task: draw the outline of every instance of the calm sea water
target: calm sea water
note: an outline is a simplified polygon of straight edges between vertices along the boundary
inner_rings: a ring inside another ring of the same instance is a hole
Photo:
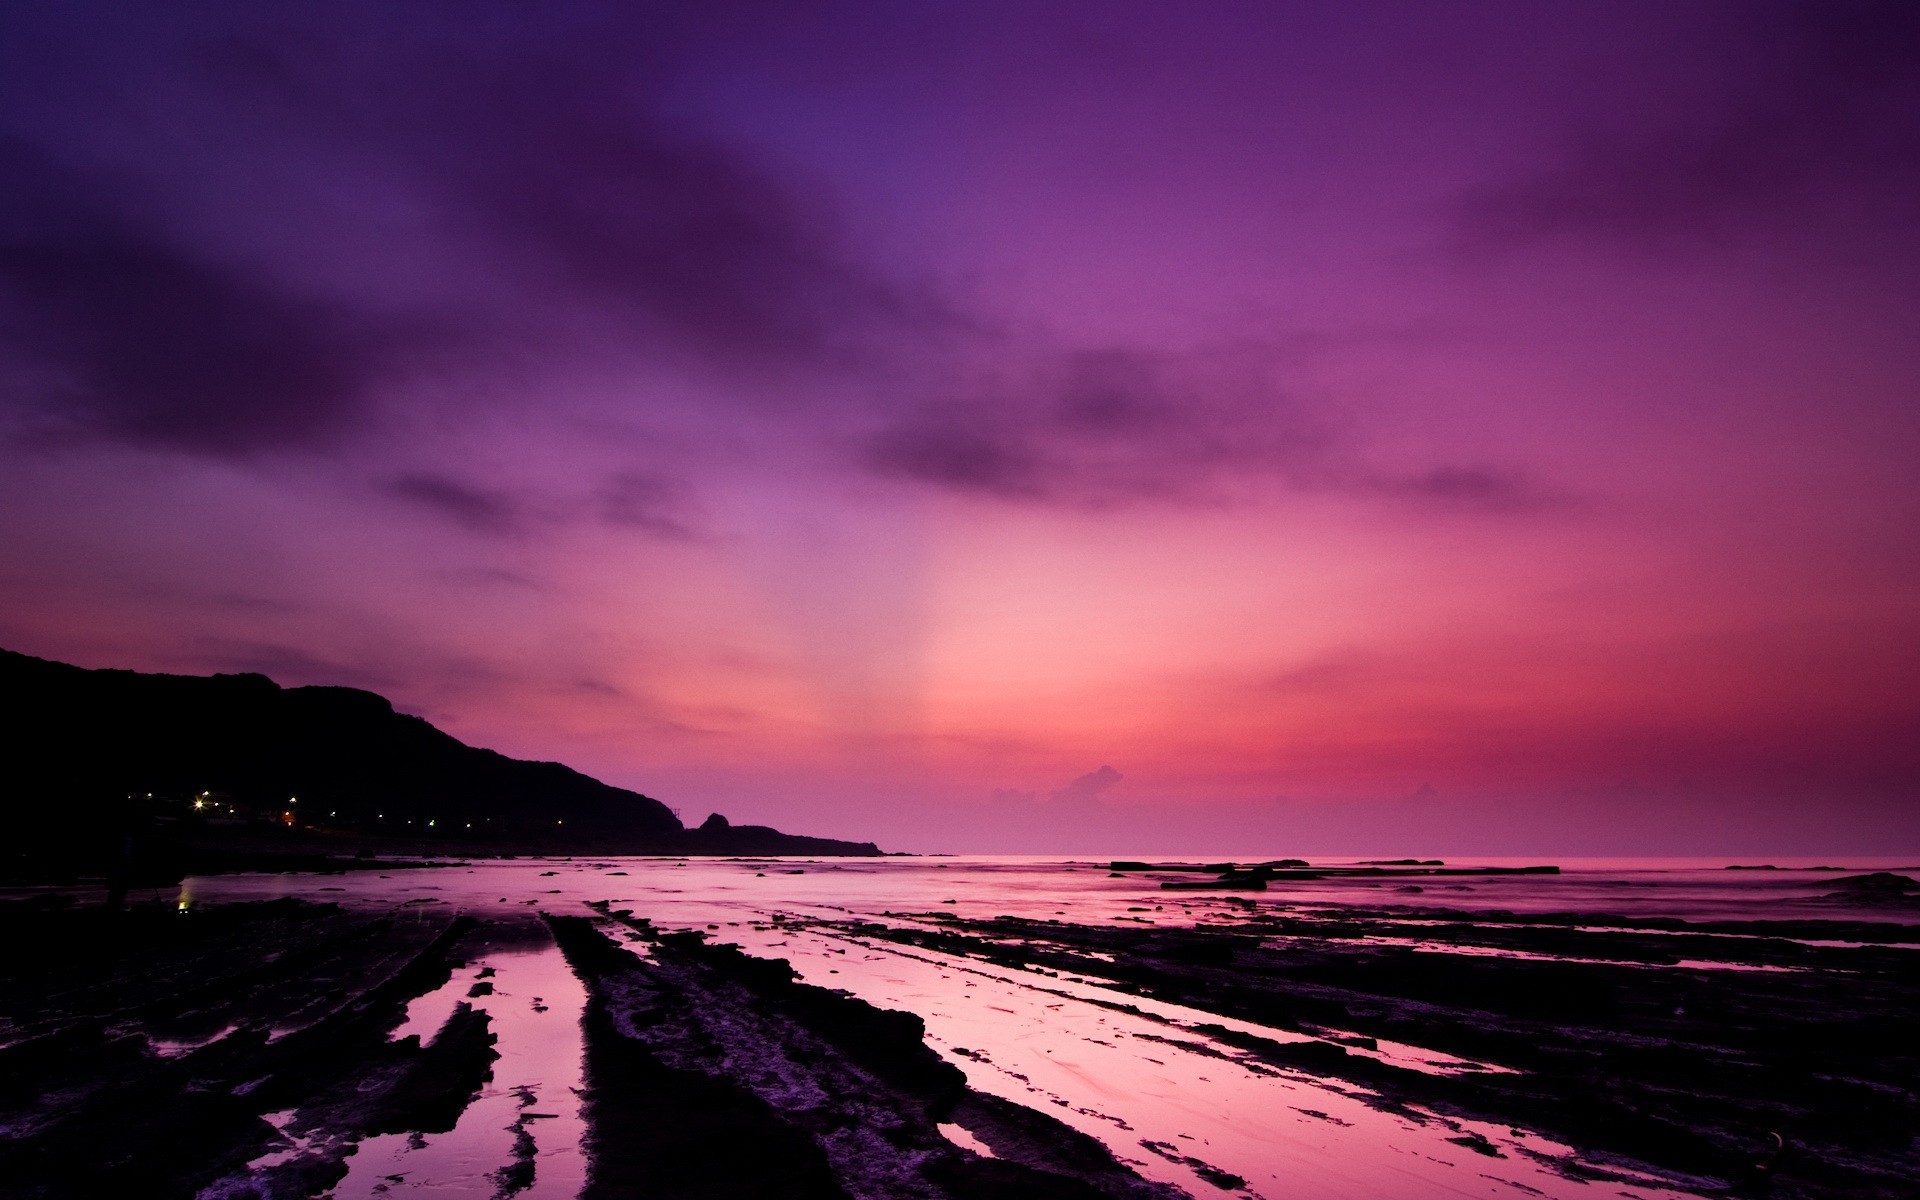
[[[965,917],[1070,915],[1077,920],[1104,920],[1145,899],[1164,906],[1165,921],[1218,906],[1214,898],[1163,893],[1154,878],[1110,876],[1107,859],[1068,859],[1055,856],[906,857],[867,859],[675,859],[566,857],[478,861],[461,867],[338,876],[236,875],[191,878],[177,895],[185,903],[292,896],[373,905],[421,898],[484,910],[505,902],[560,906],[587,900],[646,898],[644,913],[660,925],[693,925],[774,906],[877,916],[886,911],[949,911]],[[1920,876],[1920,860],[1907,858],[1775,859],[1685,858],[1449,859],[1451,866],[1558,865],[1559,875],[1277,881],[1266,893],[1241,894],[1259,905],[1338,903],[1534,913],[1564,911],[1691,919],[1845,919],[1900,922],[1914,920],[1909,911],[1829,900],[1836,879],[1879,870]],[[1354,865],[1359,859],[1315,859],[1314,866]],[[1149,862],[1229,861],[1198,855]],[[1729,866],[1773,865],[1778,870],[1728,870]]]

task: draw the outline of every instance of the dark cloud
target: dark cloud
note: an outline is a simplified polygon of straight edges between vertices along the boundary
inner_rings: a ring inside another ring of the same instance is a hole
[[[1281,379],[1291,365],[1274,349],[1238,346],[1179,355],[1116,350],[1061,356],[1057,366],[1036,370],[1030,388],[987,393],[973,404],[938,403],[912,410],[865,440],[857,452],[861,466],[881,477],[1004,502],[1100,509],[1148,503],[1196,505],[1228,502],[1249,488],[1277,486],[1285,490],[1387,500],[1432,511],[1492,516],[1534,515],[1571,507],[1573,498],[1517,470],[1493,466],[1445,464],[1399,472],[1371,468],[1364,460],[1364,434],[1334,421],[1323,408],[1299,402]]]
[[[585,497],[566,499],[475,483],[435,470],[416,470],[395,475],[380,484],[385,495],[474,533],[498,538],[548,533],[567,525],[593,521],[668,541],[697,541],[704,536],[695,523],[694,506],[685,484],[664,475],[631,472],[615,475],[600,490]],[[456,582],[492,586],[539,587],[537,582],[518,572],[495,568],[475,568],[446,574]]]
[[[1850,224],[1866,207],[1910,221],[1920,194],[1920,7],[1902,0],[1736,5],[1713,11],[1724,24],[1705,31],[1698,80],[1723,79],[1719,101],[1645,111],[1626,99],[1616,120],[1579,129],[1546,167],[1470,197],[1461,215],[1465,235],[1474,245],[1511,246],[1559,236],[1600,234],[1658,247],[1723,239],[1782,221]]]
[[[1119,812],[1105,801],[1105,794],[1122,781],[1122,774],[1107,764],[1043,794],[1030,790],[1008,787],[994,788],[972,815],[978,828],[992,829],[995,837],[1008,836],[1013,844],[1033,844],[1034,838],[1057,839],[1064,823],[1074,824],[1076,836],[1112,836]]]
[[[312,606],[307,603],[283,598],[231,593],[216,593],[205,598],[205,602],[215,608],[227,611],[271,617],[285,617],[311,611]]]
[[[360,416],[381,363],[382,342],[339,305],[297,292],[270,275],[173,241],[133,214],[133,199],[16,140],[0,139],[0,350],[24,359],[30,368],[17,377],[38,383],[0,401],[23,411],[36,431],[57,436],[99,437],[158,447],[227,456],[325,441]]]
[[[1357,652],[1344,652],[1319,658],[1287,668],[1262,681],[1263,689],[1286,695],[1322,695],[1349,691],[1381,677],[1382,665],[1371,656]]]
[[[410,473],[394,478],[387,483],[386,490],[393,496],[472,532],[493,536],[510,535],[523,529],[523,513],[520,504],[509,494],[503,491],[478,487],[442,475],[430,473]]]
[[[376,691],[389,690],[397,685],[397,678],[377,670],[314,655],[297,647],[273,642],[240,641],[200,638],[196,661],[215,671],[264,674],[283,686],[323,685],[355,687]]]
[[[1166,366],[1153,356],[1126,350],[1085,351],[1067,358],[1057,408],[1062,425],[1088,433],[1125,436],[1165,427],[1178,418],[1166,393]]]
[[[1504,515],[1528,515],[1571,507],[1576,502],[1572,496],[1545,486],[1519,471],[1481,466],[1440,466],[1407,476],[1377,476],[1362,486],[1388,498],[1410,501],[1428,506],[1474,513]]]
[[[1022,430],[994,428],[982,419],[933,412],[874,436],[864,448],[864,462],[872,471],[884,476],[1011,500],[1048,500],[1058,494],[1059,467],[1047,468]]]
[[[548,377],[656,362],[669,375],[693,360],[728,371],[841,372],[815,428],[850,440],[859,470],[891,481],[1012,503],[1108,508],[1144,503],[1219,504],[1259,487],[1364,493],[1432,507],[1501,514],[1542,510],[1541,491],[1510,473],[1444,466],[1389,479],[1366,469],[1352,434],[1295,389],[1300,345],[1246,345],[1175,352],[1123,347],[1032,351],[871,268],[827,200],[769,160],[705,134],[675,101],[678,19],[652,9],[568,2],[529,12],[349,3],[301,12],[214,3],[141,31],[127,13],[77,4],[51,47],[54,121],[8,116],[9,89],[0,83],[0,135],[17,125],[0,172],[0,331],[34,388],[6,401],[31,412],[41,428],[218,456],[330,447],[370,428],[408,428],[401,405],[540,404]],[[671,540],[698,536],[698,516],[677,484],[640,472],[615,479],[586,503],[608,524]],[[426,471],[401,475],[391,493],[478,533],[522,531],[526,517],[510,496]],[[116,96],[90,125],[72,120],[89,90]],[[727,387],[706,395],[818,394],[815,388]],[[636,410],[689,404],[664,390],[631,401]],[[98,43],[76,35],[87,12],[107,12]],[[967,363],[1011,375],[1024,358],[1024,377],[968,381]],[[38,146],[54,145],[87,170],[64,167]],[[150,107],[167,152],[138,124]]]
[[[894,286],[858,260],[825,197],[667,113],[659,88],[673,69],[669,16],[582,2],[547,6],[536,16],[505,8],[345,4],[303,11],[214,3],[159,20],[108,4],[63,6],[21,21],[0,72],[32,64],[43,86],[0,86],[0,350],[12,393],[3,400],[43,430],[219,456],[327,446],[373,419],[376,394],[402,362],[448,375],[482,373],[509,352],[552,363],[589,354],[688,359],[730,368],[829,368],[859,357],[866,342],[939,321],[938,304]],[[482,388],[441,388],[442,403],[466,403]]]
[[[609,524],[670,540],[692,540],[699,536],[691,515],[692,504],[685,486],[677,481],[660,475],[631,472],[618,475],[607,484],[597,499],[600,517]]]
[[[518,97],[487,89],[493,103],[470,132],[483,131],[465,161],[448,165],[452,190],[520,247],[537,248],[564,284],[630,308],[710,354],[742,354],[773,361],[823,356],[856,340],[861,325],[900,311],[888,289],[852,264],[824,215],[810,211],[777,179],[718,147],[675,136],[631,114],[618,120],[605,94],[556,95],[545,80],[531,81]]]
[[[251,617],[284,618],[315,612],[315,606],[310,600],[219,588],[209,589],[198,585],[199,577],[194,581],[185,582],[127,576],[114,580],[114,589],[147,605],[162,604],[208,609],[219,613]],[[258,587],[263,581],[256,579],[253,584]]]
[[[666,113],[657,88],[674,70],[662,15],[579,3],[561,5],[536,20],[467,21],[462,13],[422,30],[409,20],[358,9],[359,22],[257,32],[220,41],[207,78],[239,100],[273,105],[295,131],[360,158],[370,171],[398,175],[418,191],[446,229],[477,236],[510,286],[540,297],[599,305],[637,341],[738,361],[782,364],[849,353],[867,332],[931,317],[938,306],[895,286],[859,260],[839,226],[832,201],[736,147],[724,144]]]
[[[543,584],[524,573],[498,567],[471,567],[437,572],[438,577],[452,583],[470,587],[501,588],[531,592],[541,592],[547,590]]]
[[[1050,793],[1049,798],[1053,803],[1089,804],[1097,801],[1109,790],[1123,780],[1124,776],[1109,765],[1102,766],[1077,778],[1063,787]]]
[[[1007,501],[1101,508],[1144,502],[1213,503],[1237,480],[1250,476],[1301,477],[1315,468],[1330,444],[1331,432],[1319,416],[1300,405],[1277,383],[1275,354],[1265,347],[1236,347],[1169,355],[1130,349],[1040,355],[1019,385],[985,380],[968,402],[946,401],[908,408],[863,443],[859,459],[868,470],[884,477]]]

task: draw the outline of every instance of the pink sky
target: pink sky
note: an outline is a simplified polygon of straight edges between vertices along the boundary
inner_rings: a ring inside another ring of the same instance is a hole
[[[1920,442],[1912,313],[1920,118],[1914,11],[1906,5],[1534,4],[783,6],[455,8],[343,5],[299,19],[223,2],[172,8],[21,4],[0,49],[0,644],[82,664],[369,686],[473,743],[570,764],[680,808],[919,850],[1841,853],[1920,848]]]

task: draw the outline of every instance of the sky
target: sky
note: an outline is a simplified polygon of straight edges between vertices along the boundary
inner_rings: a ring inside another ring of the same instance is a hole
[[[370,687],[473,744],[570,765],[678,808],[913,851],[1599,854],[1920,852],[1920,71],[1920,7],[1905,3],[996,3],[289,3],[12,0],[0,14],[0,647],[86,665]]]

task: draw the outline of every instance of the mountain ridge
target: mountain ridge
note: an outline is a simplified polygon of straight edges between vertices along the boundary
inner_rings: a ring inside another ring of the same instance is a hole
[[[691,830],[660,800],[592,778],[561,763],[518,759],[465,743],[371,690],[325,685],[284,687],[262,674],[180,675],[86,668],[0,649],[0,696],[9,711],[0,814],[28,846],[53,854],[111,825],[210,836],[245,825],[257,834],[330,839],[349,849],[359,843],[389,843],[418,852],[478,854],[515,852],[878,855],[874,844],[788,834],[763,826],[733,826],[722,818]]]

